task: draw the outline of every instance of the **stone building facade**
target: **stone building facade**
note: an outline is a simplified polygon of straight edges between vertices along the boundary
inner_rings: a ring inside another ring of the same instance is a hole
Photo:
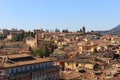
[[[16,54],[18,55],[13,55],[1,56],[0,59],[1,63],[0,68],[0,80],[59,80],[59,68],[58,66],[54,66],[52,61],[48,60],[49,59],[35,58],[27,54]]]

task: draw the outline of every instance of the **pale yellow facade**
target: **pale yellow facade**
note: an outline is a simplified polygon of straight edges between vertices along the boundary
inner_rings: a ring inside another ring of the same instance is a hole
[[[80,46],[79,48],[79,52],[82,53],[93,53],[95,48],[96,47],[91,46],[93,47],[89,46],[87,46],[83,47],[85,46]]]
[[[68,70],[72,70],[79,71],[81,69],[94,69],[94,64],[92,63],[80,63],[72,62],[68,63],[70,62],[65,62],[65,69]]]
[[[93,69],[94,67],[94,65],[92,64],[85,64],[85,68],[89,69]]]
[[[26,44],[30,46],[32,48],[36,48],[37,46],[37,40],[34,38],[29,38],[27,39],[26,40]]]

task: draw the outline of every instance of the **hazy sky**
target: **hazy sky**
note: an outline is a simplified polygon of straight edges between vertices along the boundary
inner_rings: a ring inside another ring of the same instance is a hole
[[[88,31],[91,30],[104,30],[110,29],[119,24],[120,24],[120,0],[0,0],[0,28],[5,28],[9,29],[14,28],[30,30],[37,28],[38,29],[40,28],[52,30],[56,28],[62,29],[67,28],[70,30],[75,31],[80,29],[83,25],[86,27]]]

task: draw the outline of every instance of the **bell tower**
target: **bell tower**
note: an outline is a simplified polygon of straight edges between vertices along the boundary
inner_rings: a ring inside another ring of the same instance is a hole
[[[84,25],[82,28],[82,33],[85,34],[86,32]]]

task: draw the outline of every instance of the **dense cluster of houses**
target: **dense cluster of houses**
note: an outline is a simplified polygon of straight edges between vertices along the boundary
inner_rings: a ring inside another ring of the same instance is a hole
[[[87,33],[85,30],[85,27],[84,27],[78,32],[46,32],[42,30],[37,30],[37,29],[33,31],[34,35],[34,37],[30,35],[31,36],[25,37],[26,38],[22,41],[10,41],[13,39],[17,39],[19,35],[26,33],[28,33],[23,30],[18,30],[14,29],[10,31],[10,30],[3,29],[5,30],[0,30],[0,37],[4,37],[4,39],[0,40],[0,55],[2,56],[7,55],[24,54],[22,53],[31,55],[31,49],[34,49],[44,47],[44,46],[49,44],[52,43],[53,47],[54,48],[50,48],[49,46],[49,51],[50,49],[52,53],[46,58],[50,58],[48,59],[53,62],[53,65],[51,66],[59,66],[59,69],[57,67],[52,71],[54,75],[54,71],[55,72],[60,75],[58,76],[57,74],[55,80],[59,78],[59,79],[69,79],[78,80],[76,79],[83,80],[120,80],[120,36],[110,35],[101,35],[94,33],[96,32],[91,32]],[[49,72],[45,74],[51,73],[51,71],[47,71]],[[47,78],[45,79],[47,80],[51,79],[49,78],[51,77]],[[40,80],[38,79],[32,79],[33,80]],[[39,77],[39,74],[38,77],[42,79],[42,77]],[[60,69],[60,73],[58,70]],[[38,71],[37,75],[39,73]],[[32,80],[30,79],[28,79],[28,80]]]

